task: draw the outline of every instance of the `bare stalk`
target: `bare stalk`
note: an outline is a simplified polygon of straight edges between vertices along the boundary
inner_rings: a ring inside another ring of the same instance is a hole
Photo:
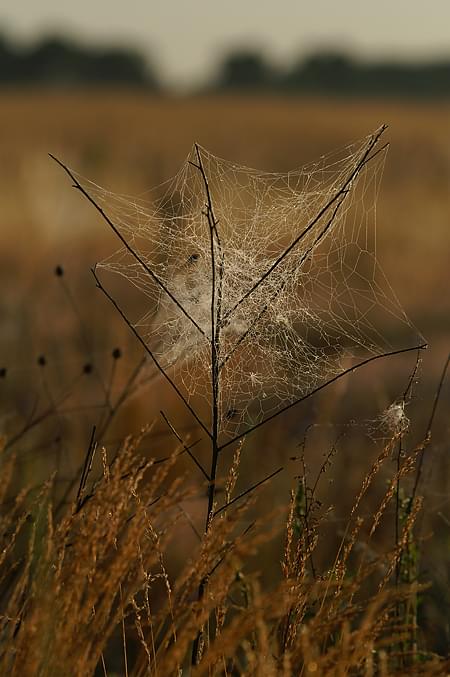
[[[272,479],[284,470],[284,466],[282,466],[270,474],[248,488],[236,496],[227,503],[222,506],[215,511],[213,515],[214,517],[226,510],[232,505],[246,496],[252,493],[256,489]]]
[[[209,437],[211,437],[211,433],[184,396],[167,372],[161,365],[154,354],[147,345],[118,304],[105,288],[101,282],[94,267],[92,273],[96,281],[97,286],[111,303],[123,319],[129,328],[141,344],[146,352],[150,357],[161,374],[167,381],[200,426]]]
[[[211,389],[212,396],[211,403],[211,466],[209,475],[208,494],[208,500],[205,525],[205,534],[209,531],[214,514],[217,471],[219,452],[219,418],[220,380],[220,332],[222,319],[223,255],[217,227],[218,221],[215,216],[209,184],[198,145],[196,143],[195,147],[197,159],[197,164],[190,162],[200,172],[204,186],[206,201],[204,214],[209,227],[210,245],[211,279]],[[191,663],[197,665],[201,657],[201,644],[204,632],[200,631],[193,644]],[[198,600],[203,597],[209,579],[205,577],[200,584],[198,592]]]
[[[403,454],[403,434],[400,434],[396,459],[396,472],[397,478],[395,490],[395,545],[396,549],[400,549],[401,521],[404,515],[401,515],[401,469]],[[419,367],[421,360],[420,350],[418,351],[415,365],[403,394],[402,402],[402,406],[405,407],[406,402],[410,399],[413,386]],[[398,588],[400,581],[402,558],[402,552],[397,559],[395,573],[395,584]],[[399,617],[399,603],[397,603],[396,608],[397,617]]]
[[[204,331],[190,314],[185,309],[167,287],[164,282],[160,279],[136,251],[130,245],[120,232],[118,228],[108,216],[102,208],[86,190],[80,183],[72,171],[57,158],[51,154],[49,155],[68,175],[74,183],[74,188],[78,190],[94,207],[99,212],[103,219],[112,230],[127,250],[143,268],[147,273],[167,295],[183,314],[207,340],[207,337]]]
[[[248,429],[243,433],[236,436],[219,447],[219,451],[238,441],[250,433],[264,425],[295,406],[308,399],[314,395],[345,376],[374,361],[396,355],[418,350],[425,350],[429,345],[425,343],[420,345],[388,352],[368,358],[346,369],[305,395],[290,403],[279,410]]]
[[[225,322],[232,313],[259,287],[282,262],[306,235],[320,220],[333,205],[343,196],[348,192],[348,188],[361,171],[365,165],[386,148],[389,144],[386,144],[370,157],[371,152],[386,129],[388,125],[382,125],[370,138],[366,148],[360,160],[339,189],[323,208],[319,211],[312,221],[308,225],[291,243],[259,279],[223,317]]]
[[[163,413],[165,420],[183,447],[183,451],[189,454],[208,482],[208,494],[204,535],[209,533],[215,516],[249,494],[279,473],[282,467],[223,505],[216,510],[216,485],[219,456],[222,450],[327,387],[341,378],[374,361],[387,357],[426,348],[426,344],[401,349],[370,357],[346,369],[319,386],[224,443],[219,444],[221,405],[221,369],[241,343],[251,335],[251,328],[247,329],[227,355],[221,355],[221,332],[231,316],[283,262],[313,227],[320,222],[321,230],[307,250],[300,256],[300,267],[328,233],[355,180],[366,164],[385,149],[387,144],[374,152],[374,149],[387,126],[382,125],[369,139],[360,153],[360,157],[351,171],[333,195],[307,226],[288,246],[249,290],[224,314],[223,309],[224,257],[209,183],[199,146],[195,145],[197,161],[189,163],[198,170],[203,184],[206,204],[202,213],[206,219],[209,235],[211,276],[210,317],[210,336],[208,329],[202,329],[195,320],[170,291],[165,284],[127,242],[114,223],[83,187],[69,169],[53,156],[51,156],[73,180],[75,188],[81,192],[100,214],[128,251],[207,341],[210,347],[211,419],[210,427],[204,423],[169,374],[169,367],[162,365],[115,300],[102,284],[95,269],[92,271],[98,287],[109,300],[150,357],[158,370],[211,441],[211,463],[209,473],[205,470],[190,451]],[[191,661],[193,666],[198,665],[202,654],[202,643],[206,633],[202,627],[193,643]],[[197,599],[201,602],[207,588],[210,574],[200,582]],[[263,307],[255,321],[260,321],[270,305],[270,299]],[[272,296],[272,300],[283,291],[285,282],[281,282]],[[324,225],[320,219],[327,220]]]
[[[243,343],[258,324],[265,314],[270,306],[281,293],[286,285],[287,281],[286,277],[273,294],[269,301],[265,303],[261,311],[253,322],[239,338],[235,344],[224,357],[220,364],[220,369],[222,369],[238,348]],[[325,236],[334,221],[348,191],[344,191],[343,195],[332,213],[331,217],[313,243],[302,256],[298,265],[300,268],[308,258],[312,252]]]
[[[437,409],[438,404],[448,369],[450,365],[450,354],[449,354],[443,368],[433,404],[426,432],[425,440],[429,441],[431,437],[431,433]],[[414,486],[410,497],[408,515],[411,510],[415,500],[422,473],[426,446],[424,446],[420,456]]]
[[[201,464],[192,452],[191,450],[185,443],[177,431],[164,412],[161,409],[160,413],[162,417],[166,423],[173,434],[182,446],[184,451],[188,454],[191,459],[206,479],[206,480],[210,481],[210,477]]]
[[[206,533],[208,530],[213,511],[219,447],[218,445],[219,427],[220,366],[220,340],[221,318],[222,294],[223,264],[220,240],[217,229],[218,221],[215,216],[213,206],[211,193],[207,176],[204,167],[199,147],[196,143],[195,147],[198,164],[192,163],[199,171],[203,180],[206,198],[205,215],[209,226],[210,244],[211,278],[211,363],[212,415],[211,430],[212,452],[210,479],[208,491],[208,504],[205,527]],[[216,246],[220,263],[219,267],[216,261]]]

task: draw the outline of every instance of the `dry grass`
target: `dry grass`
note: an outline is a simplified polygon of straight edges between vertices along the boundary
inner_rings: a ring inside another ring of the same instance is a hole
[[[67,262],[67,249],[74,253],[69,263],[82,272],[111,248],[111,242],[93,212],[67,189],[65,179],[46,155],[50,151],[96,182],[115,191],[136,195],[175,173],[196,139],[216,154],[264,170],[289,170],[360,137],[383,122],[389,123],[388,139],[391,143],[378,209],[378,253],[391,283],[408,312],[437,354],[430,367],[435,376],[446,353],[445,341],[450,313],[449,296],[441,292],[447,286],[447,253],[450,242],[448,227],[450,159],[449,105],[445,103],[361,101],[327,101],[301,98],[219,97],[189,99],[153,98],[140,94],[113,92],[71,94],[11,91],[0,94],[0,125],[8,131],[0,150],[0,185],[2,193],[2,279],[5,285],[16,268],[24,272],[14,286],[14,298],[29,292],[30,270],[36,280],[36,270]]]
[[[180,516],[179,506],[193,491],[184,477],[170,478],[178,459],[177,449],[166,462],[156,465],[137,454],[139,440],[128,439],[111,464],[103,458],[103,469],[95,480],[90,478],[84,493],[58,516],[53,500],[52,479],[36,492],[20,492],[2,516],[2,578],[0,650],[0,673],[7,675],[85,676],[94,674],[169,675],[187,674],[193,640],[203,628],[202,660],[192,671],[192,675],[386,675],[403,674],[442,675],[450,666],[426,649],[415,611],[423,587],[416,582],[392,584],[392,572],[410,547],[421,502],[416,500],[404,521],[396,547],[369,558],[370,543],[394,494],[389,489],[365,534],[359,505],[398,444],[398,437],[387,442],[367,475],[352,510],[331,569],[319,572],[312,562],[329,510],[317,501],[304,475],[292,493],[285,529],[284,554],[278,579],[269,590],[260,587],[260,571],[248,567],[249,559],[275,532],[266,525],[277,521],[274,515],[261,514],[251,528],[241,529],[250,505],[244,501],[217,516],[209,532],[193,550],[182,554],[184,563],[176,577],[170,575],[165,564],[170,540],[174,537]],[[14,457],[3,456],[3,501],[14,466]],[[412,474],[422,447],[406,454],[401,474]],[[239,466],[239,454],[230,469],[227,491],[231,497]],[[206,594],[198,601],[197,588],[206,576],[208,581]]]
[[[384,120],[389,123],[392,145],[381,194],[379,255],[402,302],[432,346],[424,360],[422,395],[411,406],[422,431],[444,355],[450,305],[444,290],[447,276],[450,151],[448,144],[448,105],[358,102],[326,103],[310,100],[244,99],[164,100],[114,92],[100,96],[10,92],[0,97],[0,125],[9,132],[0,150],[0,185],[2,192],[2,364],[9,369],[0,389],[5,444],[20,435],[2,456],[1,505],[0,674],[17,675],[188,675],[192,642],[203,628],[203,656],[193,675],[442,675],[450,668],[432,652],[447,641],[445,551],[448,487],[448,431],[439,419],[430,457],[438,471],[432,481],[426,464],[426,503],[408,504],[415,469],[424,449],[405,433],[400,466],[395,466],[399,438],[380,446],[361,436],[331,452],[337,434],[331,423],[370,417],[395,399],[411,366],[406,362],[371,371],[339,385],[315,406],[247,440],[240,456],[223,458],[222,469],[225,503],[296,453],[291,470],[217,516],[207,537],[198,538],[191,527],[204,521],[205,489],[183,448],[172,451],[176,442],[163,421],[144,433],[137,432],[163,408],[187,441],[198,437],[161,382],[152,381],[114,410],[142,356],[100,298],[93,298],[89,266],[112,249],[101,225],[67,186],[45,154],[53,152],[94,180],[117,191],[137,193],[174,172],[195,138],[219,155],[263,169],[286,170],[361,136]],[[105,431],[83,496],[76,497],[86,435],[99,420]],[[298,434],[311,419],[316,423],[305,453],[298,459]],[[423,545],[415,522],[436,533]],[[206,576],[208,593],[198,602],[196,590]],[[61,280],[52,275],[57,262],[68,271]],[[120,344],[124,357],[114,363],[110,352]],[[43,420],[21,435],[21,430],[47,412]],[[48,356],[45,368],[35,365],[40,353]],[[208,452],[200,443],[195,450],[201,461]],[[431,579],[433,586],[425,591],[418,582]],[[429,571],[419,579],[420,559]],[[93,362],[93,373],[83,373],[84,365]],[[396,513],[399,533],[392,539]],[[407,494],[396,493],[399,479]],[[135,432],[125,445],[123,436]]]

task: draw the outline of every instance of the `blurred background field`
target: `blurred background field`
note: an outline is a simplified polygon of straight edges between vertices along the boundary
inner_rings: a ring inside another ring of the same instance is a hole
[[[85,365],[92,362],[103,383],[90,374],[74,388],[74,393],[45,424],[34,429],[20,441],[30,476],[44,478],[54,463],[62,454],[62,477],[71,475],[82,461],[83,447],[93,424],[101,425],[106,415],[104,391],[115,363],[110,353],[119,346],[124,355],[117,363],[109,399],[115,399],[140,358],[139,346],[96,288],[89,268],[115,250],[117,243],[101,219],[77,193],[47,153],[51,152],[90,179],[113,192],[137,195],[175,174],[194,140],[221,156],[265,171],[288,171],[361,137],[386,121],[390,146],[378,201],[378,257],[407,314],[430,345],[424,355],[411,408],[419,437],[429,415],[431,400],[447,353],[450,324],[450,296],[448,292],[450,137],[450,104],[270,97],[214,96],[189,98],[157,97],[139,93],[109,90],[101,93],[14,91],[1,94],[0,123],[8,131],[0,150],[2,205],[2,359],[8,375],[2,382],[4,432],[14,434],[33,412],[60,398]],[[414,353],[385,360],[372,365],[279,419],[268,432],[249,438],[249,474],[255,457],[266,472],[285,462],[311,422],[324,423],[324,438],[310,454],[313,468],[321,463],[323,453],[343,422],[374,419],[403,392],[415,359]],[[112,422],[105,444],[157,419],[157,454],[165,454],[173,442],[159,416],[160,409],[170,412],[179,428],[197,436],[188,415],[181,410],[160,378],[141,388]],[[375,449],[370,444],[363,449],[353,443],[334,460],[334,486],[329,488],[329,500],[342,499],[342,487],[357,487]],[[447,445],[443,442],[435,447],[429,470],[434,476],[432,490],[440,510],[446,510]],[[275,491],[275,502],[285,495],[290,480],[283,479]],[[436,423],[444,437],[447,423],[442,415]],[[65,271],[61,279],[53,273],[59,264]],[[42,354],[47,359],[45,368],[36,363]],[[63,283],[70,291],[69,301]],[[146,446],[153,451],[151,439]]]
[[[117,241],[89,204],[75,191],[48,152],[112,193],[139,196],[176,173],[195,140],[220,157],[263,171],[286,172],[359,139],[386,122],[390,146],[380,188],[377,211],[377,256],[405,311],[429,345],[422,357],[407,414],[412,420],[410,447],[422,440],[449,345],[450,321],[449,265],[450,243],[450,104],[445,76],[438,92],[397,91],[390,85],[375,91],[340,92],[326,83],[298,91],[245,80],[226,87],[219,76],[211,87],[196,87],[188,94],[161,85],[131,82],[71,83],[58,76],[55,81],[4,82],[0,90],[0,279],[2,292],[0,298],[0,433],[18,454],[18,484],[39,484],[57,469],[58,500],[68,501],[76,490],[76,480],[94,424],[112,459],[124,436],[152,423],[152,431],[141,443],[143,453],[163,458],[177,443],[158,412],[163,409],[186,439],[197,440],[199,433],[163,381],[147,367],[140,368],[143,351],[97,289],[90,269],[117,248]],[[285,505],[295,477],[301,472],[298,462],[288,460],[304,451],[311,476],[318,472],[328,451],[336,444],[331,470],[320,490],[323,501],[334,506],[328,526],[328,547],[321,552],[324,562],[339,541],[355,494],[380,447],[371,431],[383,410],[402,396],[415,363],[415,352],[371,364],[278,419],[273,425],[247,439],[239,480],[241,490],[281,465],[287,468],[264,491],[265,508]],[[443,390],[420,490],[427,497],[422,535],[435,534],[421,560],[423,575],[433,580],[426,624],[437,650],[444,651],[449,639],[448,624],[444,619],[448,602],[449,478],[449,384]],[[268,579],[277,575],[279,556],[274,545],[262,553]],[[202,524],[206,501],[201,497],[184,506],[195,523]],[[368,499],[367,510],[370,514],[386,488],[381,484]],[[197,452],[206,465],[209,450],[200,443]],[[195,543],[195,537],[187,526],[182,542]],[[387,522],[383,538],[390,543],[395,536]],[[182,557],[179,547],[172,552],[174,569]],[[128,395],[120,409],[115,407],[124,392]],[[186,470],[192,470],[187,458],[181,465]],[[231,459],[224,458],[222,473]]]
[[[378,258],[406,312],[429,343],[423,371],[432,388],[446,353],[450,320],[450,298],[448,290],[450,143],[450,103],[294,98],[267,96],[209,96],[190,98],[158,97],[136,92],[107,90],[100,93],[37,91],[10,91],[1,93],[0,122],[6,133],[1,149],[2,231],[2,268],[4,320],[4,364],[8,369],[34,367],[38,353],[47,354],[56,340],[60,356],[71,331],[77,332],[78,317],[69,311],[56,310],[64,299],[52,270],[61,264],[89,331],[98,335],[97,318],[114,322],[113,315],[96,292],[89,268],[114,250],[114,238],[88,204],[82,200],[49,157],[49,151],[88,178],[112,192],[138,196],[176,173],[195,140],[221,157],[265,171],[288,171],[360,138],[384,122],[390,125],[387,134],[390,145],[380,190],[377,212]],[[97,349],[108,351],[118,340],[97,338]],[[386,365],[387,374],[391,374],[396,365]],[[382,398],[375,386],[374,398]],[[20,322],[29,322],[27,329]]]

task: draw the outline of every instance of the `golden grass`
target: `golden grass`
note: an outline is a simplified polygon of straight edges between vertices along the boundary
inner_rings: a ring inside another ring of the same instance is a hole
[[[153,382],[119,411],[104,442],[110,455],[97,462],[81,507],[75,502],[76,472],[83,456],[80,439],[101,414],[95,409],[99,388],[94,378],[84,375],[83,388],[68,404],[87,406],[88,413],[70,428],[56,406],[51,417],[18,440],[16,465],[7,451],[2,458],[0,674],[17,675],[172,675],[188,674],[192,642],[203,628],[203,656],[193,675],[344,675],[445,674],[449,666],[427,649],[432,621],[418,628],[417,606],[422,594],[415,579],[418,543],[412,533],[421,502],[404,513],[396,544],[391,541],[397,479],[407,483],[423,450],[414,445],[397,470],[390,467],[395,440],[380,450],[367,440],[354,442],[341,459],[338,453],[317,491],[311,492],[310,477],[336,434],[326,428],[332,420],[358,416],[365,401],[385,407],[397,395],[405,376],[398,363],[386,366],[376,386],[373,370],[356,378],[361,396],[351,397],[347,383],[340,383],[329,398],[321,399],[314,415],[325,431],[310,443],[309,472],[297,463],[260,501],[237,503],[217,516],[212,531],[200,542],[186,521],[203,522],[204,487],[195,479],[187,456],[171,455],[173,438],[161,440],[165,425],[126,443],[116,458],[117,441],[144,425],[163,408],[192,441],[197,436],[165,387]],[[88,268],[116,245],[46,156],[51,152],[107,188],[136,194],[174,173],[195,139],[221,156],[266,170],[287,170],[366,134],[382,122],[389,122],[391,146],[380,198],[378,254],[403,304],[432,346],[424,362],[424,400],[428,402],[446,346],[450,301],[447,293],[448,255],[449,105],[263,98],[158,99],[130,93],[74,94],[11,91],[0,94],[0,123],[8,132],[0,149],[0,185],[2,192],[2,300],[5,317],[2,359],[10,371],[2,386],[2,410],[26,423],[35,392],[57,398],[79,374],[88,357],[79,346],[79,318],[63,306],[52,270],[62,263],[81,315],[104,354],[95,365],[95,373],[108,377],[112,349],[119,344],[123,350],[111,396],[119,394],[134,365],[137,351],[121,326],[93,293]],[[294,446],[279,424],[246,441],[246,452],[223,461],[225,503],[286,458]],[[432,487],[441,497],[447,490],[444,435],[435,448],[439,472]],[[439,532],[423,551],[438,563],[443,552]],[[67,448],[52,446],[57,422],[66,436]],[[207,595],[197,601],[197,589],[205,575],[208,579]],[[421,400],[415,408],[420,423],[429,412]],[[49,357],[44,371],[34,365],[41,351]],[[394,585],[400,553],[407,553],[399,579]],[[11,439],[18,426],[6,420],[3,427]],[[300,413],[284,420],[297,431]],[[279,508],[289,513],[283,536]],[[445,636],[442,608],[435,622]],[[288,506],[288,487],[300,473]],[[61,503],[63,480],[70,504]],[[206,449],[198,445],[198,458],[206,457]],[[437,507],[431,521],[439,526]],[[164,463],[154,462],[163,455],[171,457]]]
[[[264,170],[286,171],[364,136],[383,122],[389,123],[388,139],[391,143],[379,207],[379,253],[393,286],[418,323],[423,318],[437,334],[449,329],[444,317],[449,315],[448,295],[441,295],[447,279],[447,252],[450,240],[447,224],[450,207],[448,184],[450,157],[448,148],[450,105],[446,103],[359,101],[327,101],[301,98],[249,97],[157,98],[131,92],[69,93],[5,91],[0,96],[0,126],[7,131],[0,152],[0,179],[3,217],[2,238],[15,253],[25,243],[34,245],[33,260],[49,248],[61,248],[65,242],[78,249],[80,258],[84,256],[83,245],[103,249],[107,240],[103,227],[76,195],[71,195],[63,177],[46,155],[50,151],[98,183],[117,192],[137,194],[175,173],[195,139],[218,155]],[[23,261],[30,261],[26,246],[20,253]],[[436,310],[430,307],[429,299],[435,299]]]
[[[268,526],[275,516],[262,513],[250,529],[241,530],[248,506],[245,501],[217,516],[209,532],[194,549],[183,553],[183,565],[175,578],[166,569],[167,550],[181,515],[177,506],[193,492],[182,476],[169,479],[178,457],[176,452],[164,463],[157,465],[138,456],[138,440],[128,439],[112,464],[104,461],[102,471],[86,492],[56,517],[51,479],[36,494],[20,493],[2,517],[2,591],[0,621],[0,672],[5,675],[80,676],[121,673],[131,676],[188,674],[192,642],[201,629],[203,641],[201,662],[190,670],[192,675],[340,675],[442,675],[450,666],[442,659],[427,651],[417,626],[417,614],[413,612],[422,588],[417,582],[392,584],[391,573],[411,541],[421,501],[416,502],[404,523],[397,546],[368,561],[365,549],[358,556],[356,543],[363,540],[359,494],[333,565],[328,571],[318,571],[311,566],[322,524],[327,521],[327,510],[310,495],[309,508],[304,501],[305,476],[291,498],[285,530],[284,555],[278,579],[270,589],[261,588],[258,571],[248,570],[248,558],[275,534]],[[396,437],[389,442],[366,477],[362,491],[366,492],[400,440]],[[389,490],[372,523],[375,531],[392,496]],[[228,492],[232,492],[240,461],[236,456],[229,475]],[[4,458],[3,494],[15,460]],[[406,455],[404,474],[413,472],[418,452]],[[198,585],[207,576],[206,594],[197,599]]]

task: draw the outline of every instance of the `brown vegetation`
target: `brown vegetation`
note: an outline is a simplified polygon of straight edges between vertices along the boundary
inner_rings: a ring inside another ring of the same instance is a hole
[[[188,671],[193,641],[203,639],[202,658],[191,674],[258,675],[344,675],[445,674],[448,595],[445,546],[448,534],[448,425],[440,414],[434,418],[433,437],[422,443],[445,354],[450,305],[446,289],[449,199],[448,105],[226,98],[176,100],[113,92],[94,95],[8,92],[0,96],[0,123],[8,132],[0,150],[2,320],[0,390],[4,439],[1,526],[0,673],[15,675],[181,675]],[[160,380],[147,370],[138,346],[98,293],[94,295],[89,267],[110,252],[112,242],[93,212],[72,193],[46,154],[52,152],[96,182],[117,192],[138,193],[173,174],[196,139],[219,155],[263,169],[288,170],[361,136],[381,122],[389,122],[392,146],[386,167],[378,214],[380,259],[406,310],[431,345],[422,362],[420,390],[413,379],[408,414],[415,422],[387,436],[377,415],[402,394],[412,369],[411,356],[374,367],[338,383],[312,403],[246,440],[240,456],[219,458],[218,507],[242,496],[216,515],[206,537],[197,532],[204,519],[206,496],[204,479],[185,449],[192,444],[201,465],[208,452],[191,423]],[[86,439],[95,423],[98,446],[82,472]],[[244,492],[282,464],[285,470],[250,494]],[[206,580],[206,594],[197,599],[198,586]],[[183,441],[175,450],[174,426]],[[423,479],[414,490],[418,467]],[[441,403],[449,400],[444,386]]]

